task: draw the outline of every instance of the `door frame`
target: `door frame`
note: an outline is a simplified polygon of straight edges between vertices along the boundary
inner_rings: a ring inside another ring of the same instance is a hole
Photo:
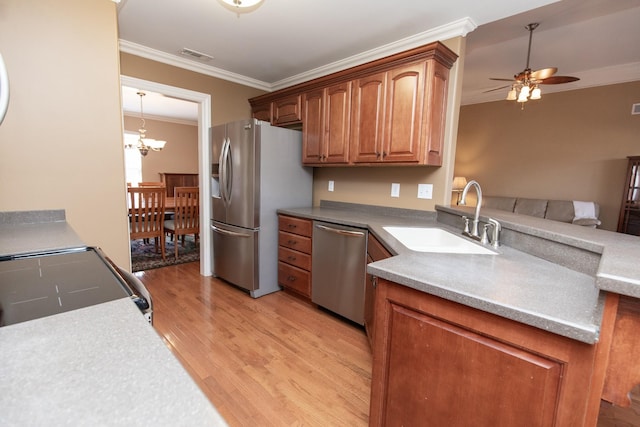
[[[212,276],[212,238],[209,228],[209,224],[211,216],[210,191],[210,178],[211,174],[209,130],[211,126],[211,110],[212,106],[210,94],[199,92],[123,75],[120,75],[121,86],[134,87],[141,90],[146,90],[198,103],[198,167],[200,195],[200,275],[207,276]]]

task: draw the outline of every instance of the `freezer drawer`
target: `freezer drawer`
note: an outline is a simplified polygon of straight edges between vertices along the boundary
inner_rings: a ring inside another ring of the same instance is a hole
[[[213,251],[214,255],[213,264],[215,275],[235,285],[250,291],[257,290],[259,282],[259,274],[258,255],[259,231],[232,226],[214,221],[211,225],[213,240]]]
[[[364,294],[365,290],[367,230],[314,221],[312,243],[312,298],[313,302],[361,325],[364,325]]]

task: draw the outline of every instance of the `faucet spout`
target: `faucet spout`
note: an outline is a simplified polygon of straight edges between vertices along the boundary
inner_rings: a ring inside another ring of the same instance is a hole
[[[474,180],[470,180],[466,185],[463,190],[460,202],[458,203],[461,205],[466,205],[466,198],[469,188],[474,186],[477,194],[477,202],[475,210],[475,214],[470,234],[473,237],[479,238],[479,234],[478,229],[480,210],[482,202],[482,191],[479,183]]]

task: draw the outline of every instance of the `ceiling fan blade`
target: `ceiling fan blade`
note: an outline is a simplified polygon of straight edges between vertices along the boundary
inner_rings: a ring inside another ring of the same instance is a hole
[[[551,68],[547,68],[534,71],[531,74],[531,78],[538,80],[542,80],[546,79],[550,77],[557,72],[557,68],[555,67],[549,67]]]
[[[511,87],[510,85],[506,85],[508,86],[504,86],[488,90],[481,92],[483,93],[487,93],[495,91],[500,90]]]
[[[509,79],[505,78],[489,78],[490,80],[499,81],[507,81],[511,82],[515,80],[512,78]]]
[[[551,76],[553,77],[546,78],[539,82],[541,84],[561,84],[568,83],[580,80],[579,78],[570,76]]]

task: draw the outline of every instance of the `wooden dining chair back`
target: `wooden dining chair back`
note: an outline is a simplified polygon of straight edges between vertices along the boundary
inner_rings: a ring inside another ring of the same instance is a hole
[[[178,239],[180,236],[182,246],[184,247],[186,235],[193,234],[195,242],[198,243],[199,233],[199,187],[174,187],[174,196],[175,206],[173,219],[164,222],[164,230],[172,236],[174,241],[174,249],[176,260],[178,257]]]
[[[130,240],[154,238],[156,254],[159,248],[164,261],[166,259],[165,252],[165,239],[164,226],[165,204],[165,189],[161,187],[128,187],[128,203],[130,223]]]

